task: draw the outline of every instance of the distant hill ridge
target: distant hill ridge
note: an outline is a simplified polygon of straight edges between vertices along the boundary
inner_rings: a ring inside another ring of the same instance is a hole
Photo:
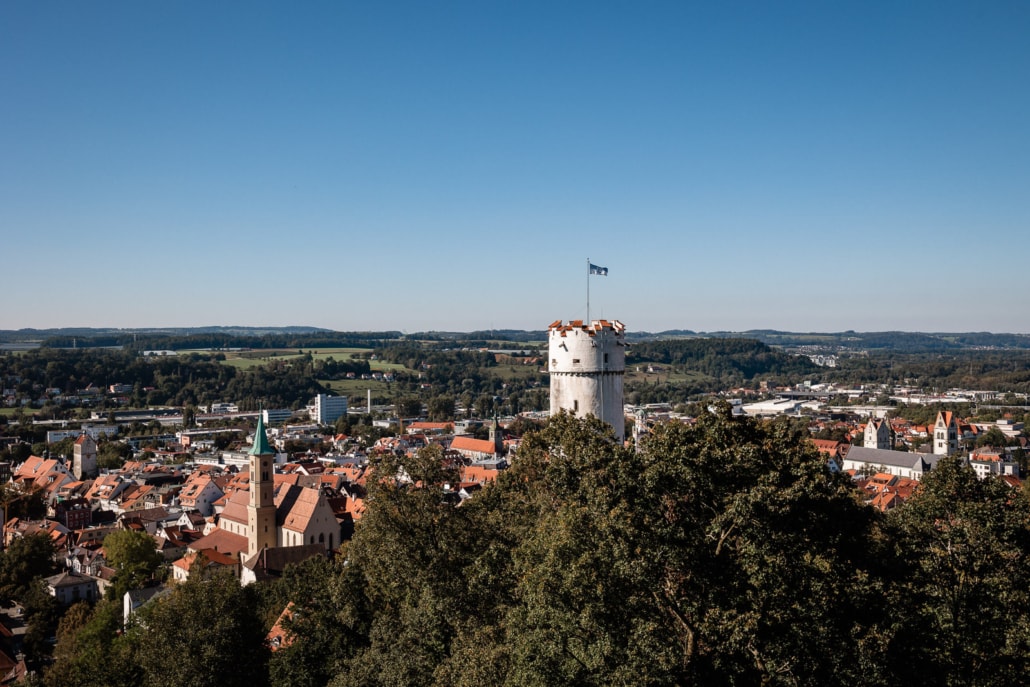
[[[485,346],[490,342],[543,343],[546,339],[546,330],[495,329],[466,332],[434,331],[404,334],[398,331],[366,332],[344,332],[312,326],[207,326],[201,327],[133,328],[67,328],[0,330],[0,343],[46,342],[51,345],[64,346],[75,340],[80,345],[109,345],[114,342],[127,345],[136,341],[159,344],[163,341],[174,348],[182,348],[187,338],[205,339],[212,342],[245,339],[289,339],[289,345],[330,346],[333,341],[361,342],[384,341],[396,339],[463,342],[467,345]],[[1030,334],[978,332],[952,333],[931,333],[892,331],[876,332],[792,332],[766,329],[705,332],[683,329],[673,329],[656,332],[627,330],[626,335],[631,342],[681,338],[748,338],[776,347],[813,347],[821,349],[943,352],[976,349],[1030,349]]]

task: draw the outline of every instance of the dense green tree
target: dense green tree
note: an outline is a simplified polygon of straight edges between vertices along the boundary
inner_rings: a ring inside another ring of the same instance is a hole
[[[336,680],[335,685],[433,685],[433,672],[446,660],[459,623],[465,615],[462,573],[472,558],[475,548],[482,545],[466,509],[454,507],[454,501],[444,497],[443,485],[457,483],[457,469],[442,462],[439,448],[430,448],[403,459],[386,458],[375,469],[381,475],[405,474],[405,480],[384,479],[369,482],[369,502],[376,504],[366,512],[346,553],[348,562],[360,576],[369,608],[375,610],[368,631],[369,646],[360,651]]]
[[[99,468],[106,469],[119,469],[132,454],[132,450],[129,444],[119,441],[106,441],[98,446],[98,451],[97,464]]]
[[[282,623],[289,636],[281,648],[273,652],[269,664],[269,673],[272,686],[321,687],[329,683],[361,649],[367,646],[368,623],[371,615],[364,594],[364,578],[356,566],[344,563],[344,556],[338,556],[335,563],[319,555],[299,565],[288,567],[282,578],[274,583],[266,594],[271,597],[275,620],[287,606],[290,610]],[[266,616],[266,626],[275,622]]]
[[[60,615],[60,608],[57,601],[41,578],[35,578],[26,585],[20,600],[23,607],[23,616],[26,626],[26,631],[23,638],[23,645],[26,657],[26,664],[33,670],[38,670],[49,661],[52,650],[50,639],[56,631]]]
[[[394,400],[395,411],[400,418],[409,418],[420,417],[422,414],[422,401],[416,396],[402,396]]]
[[[429,421],[449,421],[454,419],[455,411],[455,399],[451,396],[440,396],[431,397],[427,402],[427,412]]]
[[[111,598],[120,599],[126,591],[142,588],[152,582],[164,559],[156,547],[156,543],[153,538],[145,532],[133,530],[121,530],[108,535],[104,540],[104,549],[108,565],[116,571],[116,578],[110,588]]]
[[[846,479],[833,476],[796,430],[786,423],[766,424],[730,417],[726,409],[716,414],[704,413],[694,426],[670,424],[657,430],[639,455],[612,444],[599,427],[556,416],[538,440],[527,442],[526,451],[544,450],[548,458],[544,481],[550,494],[532,532],[516,552],[520,602],[507,624],[517,683],[546,684],[552,677],[565,684],[771,683],[824,684],[854,680],[836,647],[866,631],[858,624],[860,591],[841,584],[863,568],[870,517],[855,501]]]
[[[993,427],[976,438],[975,443],[976,447],[995,447],[999,448],[1004,447],[1014,442],[1007,437],[998,427]]]
[[[1030,672],[1030,505],[1025,492],[1013,490],[999,479],[979,479],[970,467],[957,458],[945,458],[922,479],[919,490],[905,505],[890,512],[898,569],[892,579],[896,632],[890,647],[902,683],[914,685],[1009,685],[1021,683]]]
[[[0,598],[5,604],[14,599],[21,600],[36,580],[51,574],[55,568],[54,558],[56,551],[52,540],[45,532],[16,538],[11,543],[0,555]]]
[[[102,600],[95,605],[86,622],[82,624],[81,609],[72,614],[71,609],[62,620],[57,630],[57,643],[54,653],[54,662],[45,673],[47,687],[138,687],[142,680],[142,672],[137,660],[137,651],[146,648],[137,646],[135,634],[123,635],[123,608],[121,599],[111,600]]]
[[[267,665],[268,651],[264,643],[266,631],[259,618],[255,593],[250,587],[242,587],[229,570],[201,580],[190,580],[174,587],[171,593],[139,610],[140,623],[131,630],[135,644],[135,662],[143,673],[140,684],[146,687],[189,687],[195,685],[211,685],[259,687],[268,683]]]

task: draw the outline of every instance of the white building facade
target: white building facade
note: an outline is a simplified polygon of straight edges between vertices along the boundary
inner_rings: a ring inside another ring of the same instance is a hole
[[[333,423],[342,416],[347,414],[348,404],[348,399],[344,396],[331,396],[324,394],[318,394],[314,399],[312,405],[308,407],[311,419],[321,425],[329,424]]]

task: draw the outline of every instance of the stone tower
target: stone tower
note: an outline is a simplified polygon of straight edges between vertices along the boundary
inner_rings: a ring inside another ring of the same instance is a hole
[[[566,324],[559,320],[549,326],[550,413],[554,414],[564,409],[578,417],[593,415],[611,425],[620,443],[625,439],[625,422],[623,408],[623,378],[625,370],[625,351],[624,326],[620,321],[594,320],[586,324],[581,320],[573,320]]]
[[[886,450],[892,449],[891,432],[890,424],[887,419],[881,419],[870,417],[865,427],[863,447],[868,448]]]
[[[90,435],[83,433],[76,440],[73,447],[72,466],[72,471],[76,479],[80,481],[97,476],[97,445],[94,439]]]
[[[955,453],[959,450],[958,427],[957,419],[953,412],[949,411],[939,411],[934,427],[933,453],[937,455],[948,455]]]
[[[250,453],[250,501],[248,507],[248,556],[252,556],[265,548],[273,548],[277,546],[276,510],[273,493],[274,482],[273,477],[273,463],[275,454],[268,441],[265,431],[263,419],[259,416],[253,444]]]

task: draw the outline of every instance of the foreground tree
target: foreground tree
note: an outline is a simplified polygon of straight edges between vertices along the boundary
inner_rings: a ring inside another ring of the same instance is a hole
[[[363,517],[347,554],[349,566],[353,565],[369,607],[375,612],[368,627],[368,644],[348,664],[346,672],[337,679],[335,685],[433,685],[433,671],[446,661],[451,643],[464,612],[462,608],[463,574],[477,541],[467,510],[455,507],[456,499],[445,499],[444,484],[458,484],[457,468],[443,461],[442,451],[432,447],[404,459],[385,458],[375,469],[377,480],[369,480],[369,502],[375,504]]]
[[[266,633],[258,614],[254,590],[240,585],[231,572],[224,571],[203,580],[190,580],[175,587],[171,593],[142,609],[139,624],[131,630],[135,661],[142,673],[141,685],[157,687],[186,687],[192,685],[213,685],[258,687],[268,683]]]
[[[14,539],[11,543],[0,555],[0,602],[8,603],[12,600],[20,600],[24,597],[33,581],[51,574],[54,569],[54,558],[56,551],[52,540],[46,533],[38,533]]]
[[[1025,491],[1015,491],[999,478],[979,479],[971,468],[955,458],[945,458],[923,479],[915,496],[890,514],[897,553],[897,569],[892,586],[897,631],[890,646],[903,681],[912,685],[1009,685],[1022,683],[1030,672],[1030,502]]]
[[[864,568],[871,523],[869,512],[857,504],[847,479],[832,475],[818,455],[790,425],[732,418],[727,407],[703,414],[693,426],[671,424],[658,429],[640,454],[615,446],[599,424],[558,416],[526,450],[546,453],[545,483],[549,493],[535,528],[516,552],[520,601],[508,623],[516,683],[545,684],[554,679],[566,684],[825,684],[857,681],[849,662],[843,661],[838,648],[869,631],[859,623],[862,590],[849,582]]]
[[[112,598],[120,600],[126,591],[142,588],[152,582],[164,559],[157,549],[154,539],[148,533],[132,530],[121,530],[108,535],[104,540],[104,550],[106,554],[108,565],[117,571],[115,583],[110,587]]]
[[[44,673],[47,687],[135,687],[142,682],[142,672],[137,663],[132,639],[122,636],[122,602],[103,600],[91,609],[84,603],[74,605],[60,621],[57,632],[57,643],[54,653],[54,662]]]

